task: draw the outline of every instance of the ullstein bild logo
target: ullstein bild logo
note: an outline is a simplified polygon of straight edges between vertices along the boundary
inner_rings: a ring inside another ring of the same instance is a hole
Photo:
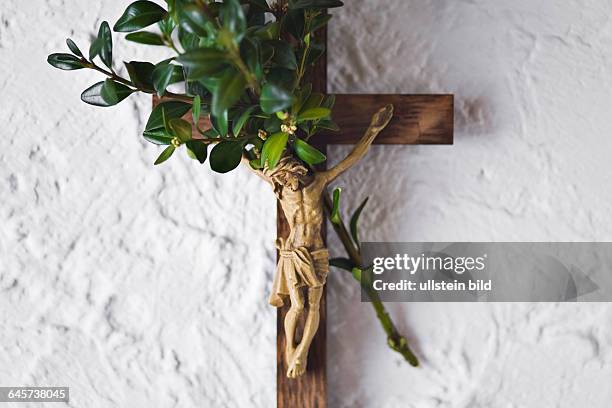
[[[364,268],[361,274],[362,301],[369,301],[374,294],[384,302],[509,302],[612,301],[612,243],[479,243],[475,242],[445,243],[362,243]]]

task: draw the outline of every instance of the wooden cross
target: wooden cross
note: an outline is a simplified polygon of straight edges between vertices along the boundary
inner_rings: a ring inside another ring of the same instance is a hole
[[[313,137],[314,144],[325,153],[327,145],[355,144],[369,125],[372,114],[388,103],[392,103],[395,107],[393,119],[390,123],[375,140],[373,144],[452,144],[454,123],[454,95],[404,95],[382,94],[337,94],[332,117],[341,129],[341,133],[321,133]],[[324,291],[320,307],[320,322],[318,330],[310,348],[306,373],[296,379],[286,378],[287,368],[284,356],[285,345],[284,320],[290,305],[279,308],[277,314],[277,408],[327,408],[326,349],[326,295]],[[314,92],[327,93],[327,62],[325,54],[310,72]],[[289,227],[279,202],[277,208],[277,237],[287,238],[289,232]],[[325,27],[317,33],[317,37],[326,41],[327,33]]]
[[[375,140],[373,144],[453,144],[453,95],[346,94],[337,94],[332,116],[334,120],[340,127],[341,133],[320,133],[313,137],[312,142],[325,154],[327,145],[355,144],[369,125],[372,114],[385,105],[391,103],[395,109],[392,121]],[[284,320],[290,305],[279,308],[277,314],[277,408],[327,408],[326,353],[326,295],[324,291],[320,307],[320,325],[310,348],[306,373],[296,379],[286,378],[287,368],[284,356],[285,345]],[[327,93],[327,62],[324,54],[309,73],[314,92]],[[289,227],[279,203],[277,207],[277,237],[287,238],[289,232]],[[317,37],[325,41],[327,36],[326,28],[317,31]],[[154,105],[158,103],[158,98],[153,97]],[[299,324],[304,325],[304,316]],[[185,119],[189,120],[191,115],[186,115]]]

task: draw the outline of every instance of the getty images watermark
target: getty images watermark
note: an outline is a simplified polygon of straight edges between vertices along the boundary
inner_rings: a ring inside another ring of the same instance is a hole
[[[548,302],[573,301],[612,301],[612,243],[478,243],[474,242],[448,243],[368,243],[361,244],[365,268],[361,275],[363,301],[369,301],[368,293],[376,292],[381,300],[389,302],[465,302],[541,301]]]

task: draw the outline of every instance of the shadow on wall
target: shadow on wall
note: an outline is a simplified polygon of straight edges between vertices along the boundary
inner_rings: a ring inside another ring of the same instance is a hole
[[[494,122],[493,101],[487,96],[499,91],[491,84],[492,79],[498,80],[496,67],[489,49],[497,39],[481,38],[475,32],[481,23],[482,11],[456,5],[456,1],[354,0],[345,4],[341,11],[336,11],[329,27],[329,91],[333,93],[363,93],[436,94],[451,93],[455,95],[455,131],[459,138],[487,135],[498,129]],[[486,75],[474,75],[481,71],[489,71]]]
[[[470,137],[474,137],[492,134],[495,128],[491,119],[490,109],[492,105],[483,98],[464,98],[459,95],[455,94],[455,116],[454,120],[455,132],[455,138],[460,134],[461,138]]]

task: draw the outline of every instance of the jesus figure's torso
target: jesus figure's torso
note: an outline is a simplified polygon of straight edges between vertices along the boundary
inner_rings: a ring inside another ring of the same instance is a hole
[[[280,202],[285,216],[290,226],[290,233],[286,244],[291,248],[304,247],[312,251],[318,249],[325,248],[321,233],[324,216],[321,188],[314,182],[295,191],[287,187],[283,187]]]

